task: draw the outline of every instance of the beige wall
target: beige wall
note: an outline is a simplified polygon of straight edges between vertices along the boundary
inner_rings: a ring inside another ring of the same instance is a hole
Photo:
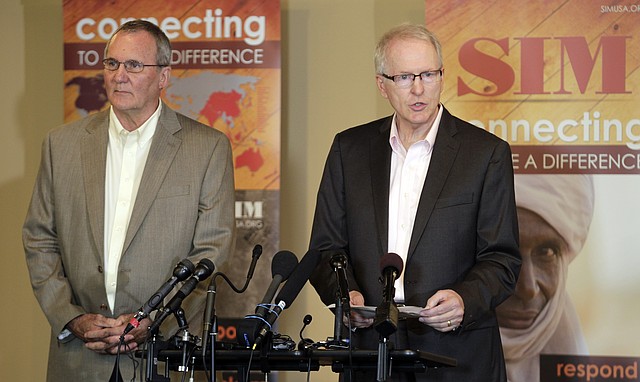
[[[373,74],[372,53],[376,39],[389,27],[404,21],[420,22],[424,21],[424,0],[282,0],[283,81],[281,246],[301,256],[306,250],[316,193],[325,157],[334,134],[350,126],[388,114],[390,109],[376,91]],[[2,254],[0,258],[0,302],[4,311],[0,314],[0,325],[3,343],[0,349],[0,381],[43,381],[45,376],[49,327],[31,292],[21,244],[20,231],[38,164],[40,145],[47,130],[62,122],[62,0],[3,0],[0,16],[0,49],[2,53],[0,73],[0,130],[0,241]],[[320,341],[333,334],[333,318],[321,308],[321,303],[308,285],[282,319],[281,331],[297,339],[303,315],[310,313],[315,317],[305,335]],[[305,381],[305,373],[290,372],[283,377],[287,381]],[[312,380],[332,380],[334,376],[327,370],[312,375]]]

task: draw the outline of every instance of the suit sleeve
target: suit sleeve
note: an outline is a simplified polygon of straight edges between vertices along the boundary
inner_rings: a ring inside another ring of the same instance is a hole
[[[326,162],[318,193],[309,249],[317,250],[322,253],[319,265],[311,277],[310,280],[324,304],[330,304],[334,302],[337,285],[334,273],[329,264],[331,255],[337,251],[344,251],[349,257],[346,214],[344,179],[339,137],[336,137],[333,142]],[[346,271],[349,290],[359,290],[352,271],[352,266],[348,265]]]
[[[232,151],[229,140],[221,133],[205,173],[199,198],[198,213],[191,249],[189,257],[195,265],[203,256],[213,261],[217,272],[234,250],[235,238],[235,217],[234,213],[235,193]],[[183,302],[182,307],[189,320],[190,328],[196,332],[200,331],[204,309],[204,304],[207,282],[201,282],[189,297]],[[160,328],[165,333],[174,333],[173,320],[169,320]]]
[[[41,162],[27,214],[23,228],[23,244],[32,287],[35,295],[41,307],[51,326],[54,333],[60,333],[70,320],[86,312],[74,302],[72,289],[66,277],[61,257],[60,246],[56,226],[52,176],[53,172],[51,156],[52,152],[50,135],[44,142],[42,148]]]
[[[235,228],[234,211],[235,195],[232,153],[229,141],[225,137],[221,136],[211,158],[203,180],[203,184],[199,201],[197,222],[193,239],[193,249],[189,255],[200,259],[203,255],[210,258],[218,268],[228,257],[233,249]]]
[[[463,281],[452,288],[462,296],[465,306],[463,325],[467,326],[486,316],[487,312],[493,311],[499,304],[510,296],[514,291],[521,263],[518,239],[518,226],[514,190],[513,171],[510,148],[506,143],[501,141],[496,147],[489,162],[484,184],[480,198],[477,226],[476,263],[467,274]]]

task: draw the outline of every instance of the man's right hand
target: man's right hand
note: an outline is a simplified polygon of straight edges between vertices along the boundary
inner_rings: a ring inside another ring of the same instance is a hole
[[[75,336],[85,342],[85,347],[96,352],[104,354],[109,353],[114,354],[120,341],[120,337],[126,324],[124,321],[125,317],[109,318],[99,314],[86,313],[71,320],[66,326]],[[125,343],[131,342],[135,337],[131,334],[127,334],[124,339]],[[131,347],[136,348],[134,341]]]
[[[350,316],[351,325],[352,329],[361,328],[365,328],[371,326],[374,322],[373,318],[366,318],[352,310]],[[360,292],[356,291],[349,291],[350,303],[351,306],[364,306],[365,304],[364,297]],[[345,326],[349,326],[349,322],[344,322]]]

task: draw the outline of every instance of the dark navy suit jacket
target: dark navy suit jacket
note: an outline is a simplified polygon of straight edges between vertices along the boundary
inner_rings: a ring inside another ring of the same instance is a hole
[[[453,289],[463,298],[465,310],[462,328],[453,332],[442,333],[414,320],[407,320],[408,346],[413,350],[422,350],[455,358],[459,365],[454,368],[443,368],[416,374],[417,378],[432,381],[506,381],[505,369],[495,307],[511,295],[515,287],[521,261],[518,245],[518,228],[514,193],[512,159],[509,145],[498,137],[453,116],[445,108],[441,119],[428,172],[420,199],[405,267],[405,305],[425,306],[428,298],[440,289]],[[383,294],[380,278],[379,260],[388,250],[388,209],[391,151],[389,139],[392,116],[342,131],[336,135],[328,156],[318,194],[310,248],[322,251],[325,257],[337,250],[344,250],[349,260],[347,271],[349,289],[361,291],[367,305],[376,306],[381,303]],[[328,259],[324,259],[310,280],[325,304],[334,303],[336,292],[335,278]],[[356,331],[353,340],[356,347],[376,349],[378,341],[378,332],[371,328]]]

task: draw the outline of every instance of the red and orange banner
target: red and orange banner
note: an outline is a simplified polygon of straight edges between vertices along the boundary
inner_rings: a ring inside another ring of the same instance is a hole
[[[235,170],[237,243],[236,250],[224,270],[231,280],[244,280],[251,258],[252,249],[257,243],[263,246],[264,258],[259,263],[246,297],[240,300],[225,286],[220,286],[217,306],[219,316],[242,317],[253,310],[270,281],[270,259],[279,247],[279,225],[281,82],[281,33],[279,0],[223,1],[182,0],[161,2],[150,0],[97,2],[93,1],[71,0],[64,2],[64,99],[65,123],[78,119],[90,113],[110,107],[103,88],[102,62],[105,44],[115,30],[126,21],[139,18],[154,22],[166,33],[172,43],[171,74],[170,84],[161,97],[173,109],[225,133],[232,144]]]
[[[452,113],[508,141],[512,145],[523,265],[515,295],[497,309],[510,382],[547,380],[604,381],[619,363],[625,377],[616,380],[638,380],[637,370],[640,318],[635,301],[640,301],[640,282],[636,275],[640,262],[640,244],[636,238],[640,207],[636,196],[640,187],[640,5],[631,1],[599,1],[425,0],[426,26],[440,37],[444,50],[445,87],[441,100]]]

